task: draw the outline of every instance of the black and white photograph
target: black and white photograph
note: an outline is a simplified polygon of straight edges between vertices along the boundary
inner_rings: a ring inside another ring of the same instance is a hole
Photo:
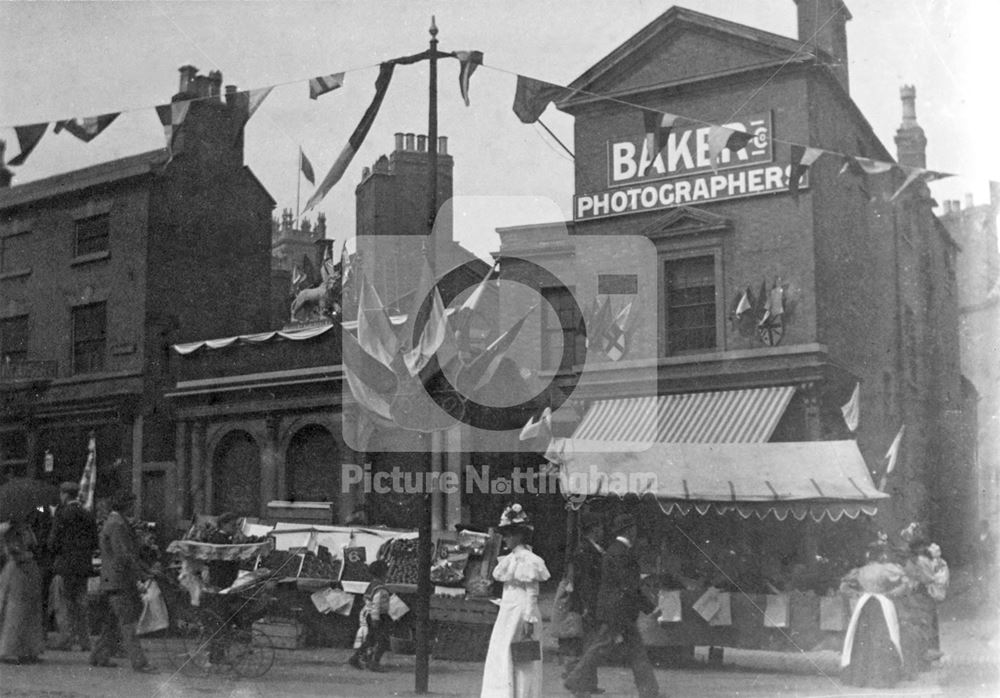
[[[0,697],[454,697],[458,698],[1000,696],[1000,151],[997,129],[1000,4],[981,0],[432,0],[2,0],[0,21]]]

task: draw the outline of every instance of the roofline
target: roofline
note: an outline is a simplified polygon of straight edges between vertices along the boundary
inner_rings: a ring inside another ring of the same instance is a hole
[[[270,202],[272,208],[276,207],[277,202],[252,170],[249,165],[243,165],[242,169],[250,176],[252,180],[266,196]]]

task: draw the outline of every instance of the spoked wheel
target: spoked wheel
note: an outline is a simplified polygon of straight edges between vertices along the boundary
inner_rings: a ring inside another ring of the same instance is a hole
[[[230,628],[227,637],[228,641],[225,660],[240,678],[257,678],[265,674],[273,666],[275,652],[272,641],[268,635],[256,629],[248,629]]]
[[[226,632],[223,622],[214,612],[190,606],[178,615],[176,626],[176,632],[180,640],[180,645],[174,645],[170,659],[173,664],[182,674],[190,676],[204,676],[222,671],[228,671],[228,665],[224,660],[225,636]]]

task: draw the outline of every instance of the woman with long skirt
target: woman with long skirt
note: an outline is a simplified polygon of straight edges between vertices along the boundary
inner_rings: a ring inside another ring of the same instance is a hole
[[[848,575],[843,584],[842,589],[861,593],[851,617],[845,637],[841,660],[843,684],[861,687],[892,688],[902,677],[902,652],[899,621],[892,596],[905,592],[907,587],[904,572],[900,566],[889,561],[887,554],[876,552],[872,561]]]
[[[499,529],[509,554],[500,558],[493,572],[494,579],[504,584],[498,613],[491,635],[484,671],[481,698],[542,698],[542,663],[540,654],[538,660],[514,662],[510,644],[527,639],[542,640],[541,616],[537,602],[540,582],[550,579],[550,574],[543,560],[532,552],[527,542],[532,530],[528,517],[519,504],[508,506],[502,514]]]
[[[43,605],[41,573],[30,549],[35,545],[35,539],[30,529],[22,524],[3,524],[2,541],[7,562],[0,573],[0,661],[10,664],[26,664],[37,663],[44,648]]]

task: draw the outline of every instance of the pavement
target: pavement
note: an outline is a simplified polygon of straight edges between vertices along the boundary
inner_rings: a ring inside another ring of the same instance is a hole
[[[706,648],[696,648],[695,663],[679,668],[657,668],[657,676],[664,696],[799,696],[813,698],[868,696],[958,696],[965,698],[1000,696],[997,607],[984,614],[985,606],[970,581],[957,574],[950,599],[940,608],[943,658],[931,671],[887,691],[856,689],[839,684],[837,651],[785,653],[727,649],[722,667],[697,662],[707,654]],[[246,698],[281,696],[323,696],[327,698],[358,698],[414,695],[414,657],[388,654],[385,661],[388,671],[382,674],[358,671],[345,664],[351,652],[345,649],[278,650],[273,668],[263,677],[251,680],[234,679],[226,675],[186,676],[173,671],[161,644],[145,642],[151,660],[162,670],[156,675],[135,674],[127,668],[90,668],[85,653],[48,651],[39,666],[0,666],[0,696],[61,698],[123,696],[139,698],[219,696]],[[478,696],[482,669],[481,663],[431,660],[430,695],[467,697]],[[635,696],[631,673],[620,667],[602,667],[599,678],[608,698]],[[553,651],[546,652],[543,691],[545,697],[570,696],[561,686],[560,657]]]

